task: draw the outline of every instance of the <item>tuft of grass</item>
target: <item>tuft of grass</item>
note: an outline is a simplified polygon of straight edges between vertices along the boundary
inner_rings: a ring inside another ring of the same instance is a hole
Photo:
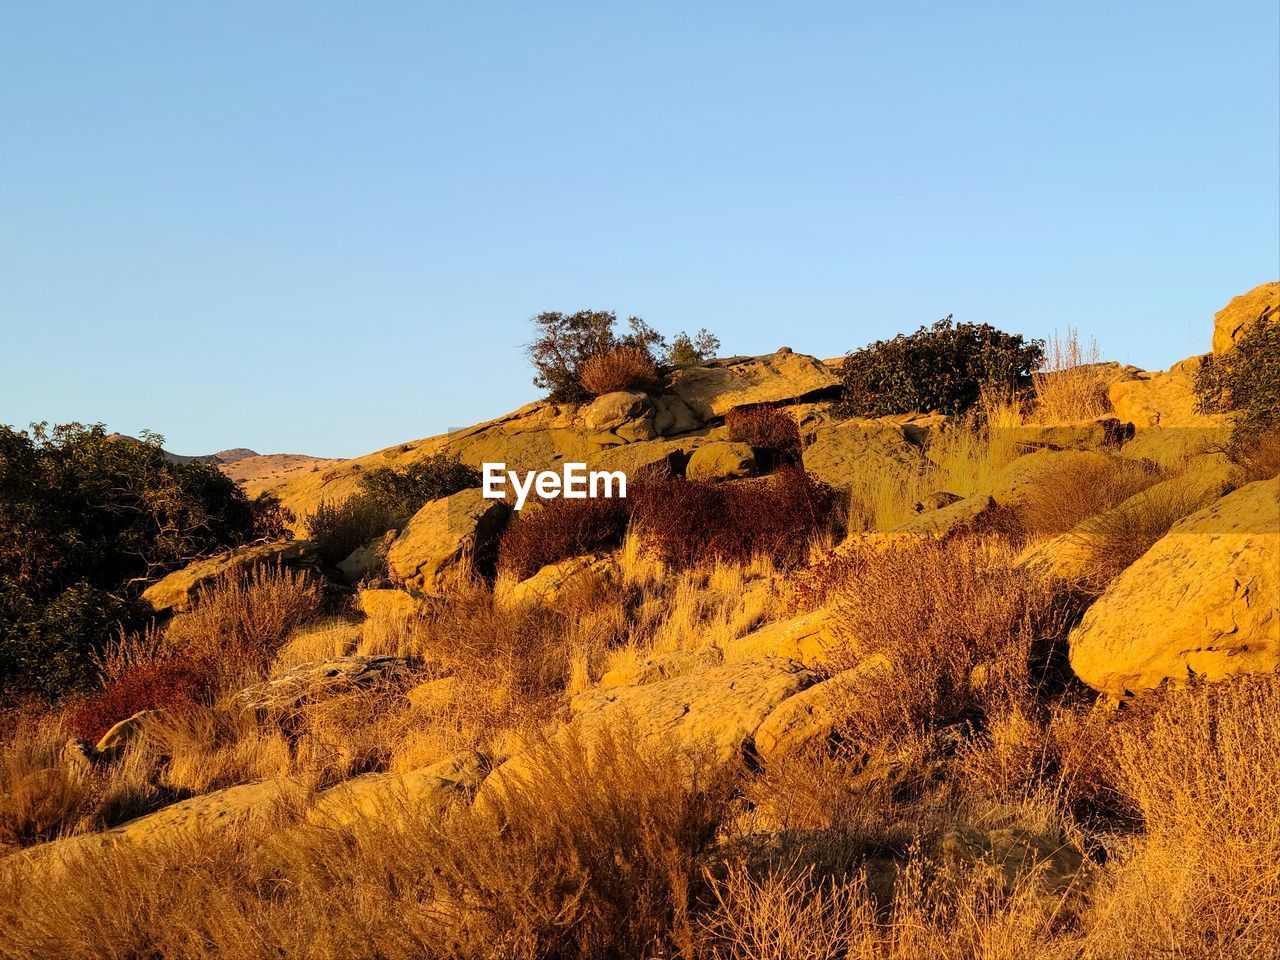
[[[1040,474],[1017,509],[1020,524],[1031,535],[1054,536],[1071,531],[1083,522],[1121,504],[1165,478],[1164,471],[1150,462],[1117,457],[1101,461],[1091,457],[1066,459]]]
[[[1076,329],[1069,327],[1064,337],[1055,333],[1046,342],[1046,364],[1031,376],[1034,393],[1034,419],[1042,423],[1069,422],[1101,418],[1111,412],[1105,368],[1102,364],[1098,344],[1092,337],[1087,343],[1082,342]]]

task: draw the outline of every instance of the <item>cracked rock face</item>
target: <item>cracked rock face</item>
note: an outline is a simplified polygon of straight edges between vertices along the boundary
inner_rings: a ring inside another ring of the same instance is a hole
[[[1213,680],[1241,674],[1275,672],[1280,664],[1280,477],[1247,485],[1177,523],[1168,534],[1111,583],[1070,636],[1070,662],[1077,675],[1095,689],[1125,698],[1168,681],[1182,685],[1193,675]]]
[[[237,703],[247,709],[276,713],[286,713],[307,704],[353,692],[391,684],[409,673],[408,663],[403,658],[387,656],[365,656],[354,655],[303,664],[288,671],[278,678],[259,683],[240,691],[236,696]]]

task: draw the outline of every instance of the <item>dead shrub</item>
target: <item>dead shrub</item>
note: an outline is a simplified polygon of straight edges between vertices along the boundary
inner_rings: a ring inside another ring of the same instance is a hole
[[[718,561],[744,563],[761,554],[780,564],[793,563],[804,558],[810,538],[830,530],[835,521],[836,494],[798,467],[785,467],[765,479],[721,484],[679,479],[653,480],[638,486],[633,496],[635,525],[648,547],[664,562],[681,569]]]
[[[1057,595],[1048,581],[1016,565],[1013,550],[1003,543],[965,536],[947,541],[920,540],[889,547],[869,545],[848,552],[838,573],[842,582],[832,591],[836,637],[843,647],[831,665],[836,669],[855,666],[869,655],[880,654],[893,665],[876,683],[876,697],[868,697],[857,714],[847,718],[851,737],[870,742],[911,731],[982,720],[990,705],[1025,702],[1054,659],[1055,644],[1075,614],[1073,602]]]
[[[1267,957],[1280,939],[1280,677],[1244,677],[1155,695],[1136,706],[1140,716],[1116,729],[1115,753],[1120,792],[1139,810],[1146,832],[1126,845],[1119,867],[1096,900],[1089,925],[1088,954],[1136,960],[1153,955]]]
[[[1117,457],[1101,461],[1092,458],[1073,458],[1054,464],[1040,474],[1029,488],[1017,511],[1022,527],[1031,535],[1054,536],[1068,532],[1089,518],[1109,510],[1163,479],[1165,475],[1161,469],[1150,462]]]
[[[629,520],[629,506],[624,499],[602,498],[570,499],[561,498],[542,502],[532,509],[523,510],[505,532],[498,547],[498,571],[521,581],[548,564],[616,547],[624,536]]]
[[[759,456],[763,455],[766,469],[798,462],[802,451],[801,439],[795,418],[785,411],[769,407],[749,407],[731,410],[725,417],[725,424],[730,440],[749,444]]]
[[[401,507],[362,491],[339,503],[321,501],[313,512],[303,518],[308,535],[316,544],[323,559],[330,564],[336,564],[346,559],[352,552],[404,523],[407,519]]]
[[[142,710],[163,710],[176,716],[189,712],[212,697],[217,675],[217,665],[205,658],[182,652],[167,650],[157,656],[136,660],[105,680],[102,689],[73,699],[65,710],[66,723],[75,734],[90,741],[96,741],[114,724]]]
[[[644,390],[652,387],[657,379],[657,368],[648,350],[639,346],[620,346],[591,356],[582,363],[579,374],[579,383],[595,397],[621,390]]]
[[[1035,402],[1034,417],[1041,423],[1081,421],[1103,417],[1111,411],[1108,391],[1107,368],[1102,364],[1097,341],[1090,338],[1087,344],[1082,343],[1076,329],[1068,327],[1065,337],[1054,334],[1046,342],[1046,363],[1042,369],[1032,374]]]

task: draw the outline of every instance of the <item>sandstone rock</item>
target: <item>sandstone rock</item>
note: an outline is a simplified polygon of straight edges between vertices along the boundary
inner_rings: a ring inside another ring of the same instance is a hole
[[[803,463],[806,470],[820,480],[836,488],[848,488],[856,477],[871,471],[911,472],[919,470],[923,464],[919,448],[905,436],[903,424],[885,420],[852,419],[817,428],[803,454]]]
[[[1108,393],[1113,409],[1120,420],[1133,423],[1138,428],[1153,426],[1183,428],[1201,428],[1219,425],[1227,419],[1222,415],[1207,415],[1199,413],[1197,397],[1194,390],[1194,378],[1204,359],[1198,355],[1178,363],[1165,372],[1145,372],[1137,374],[1134,379],[1112,383]]]
[[[279,677],[247,687],[236,694],[235,701],[242,708],[270,714],[287,714],[306,705],[367,689],[392,685],[408,676],[410,668],[407,661],[400,657],[352,655],[333,659],[303,664],[289,670]]]
[[[686,477],[695,480],[722,480],[743,478],[755,475],[758,470],[754,452],[750,446],[740,442],[720,441],[703,445],[694,451],[685,468]]]
[[[707,440],[694,436],[677,440],[665,440],[657,439],[645,442],[629,443],[609,448],[592,457],[587,461],[589,469],[596,470],[622,471],[628,478],[628,482],[648,471],[655,471],[661,474],[679,475],[683,473],[689,451]]]
[[[272,779],[231,787],[183,800],[104,832],[104,837],[111,839],[122,838],[141,843],[165,841],[185,832],[224,830],[255,816],[268,815],[276,811],[294,788],[287,780]]]
[[[538,602],[553,604],[564,592],[590,580],[611,581],[619,575],[618,562],[611,556],[584,556],[571,558],[545,566],[532,576],[518,583],[498,585],[498,599],[504,603],[519,604]]]
[[[609,431],[628,423],[653,416],[654,408],[647,394],[643,391],[629,390],[622,390],[600,395],[582,410],[582,418],[587,427],[594,431]]]
[[[793,353],[750,358],[736,358],[712,361],[704,365],[679,369],[672,374],[670,392],[676,394],[701,418],[721,417],[733,409],[756,404],[794,402],[833,392],[839,385],[838,379],[824,364],[810,356]]]
[[[621,734],[633,738],[642,747],[696,751],[725,762],[754,756],[754,735],[760,724],[781,702],[815,682],[819,676],[791,660],[771,659],[732,663],[703,672],[638,686],[609,688],[575,698],[575,717],[548,738],[553,745],[574,736],[589,749],[604,736]],[[538,752],[533,750],[512,757],[496,769],[482,786],[477,802],[485,806],[514,782],[536,785],[540,777]]]
[[[158,613],[187,611],[194,602],[201,588],[210,585],[221,576],[234,575],[261,565],[279,565],[291,567],[313,565],[319,562],[318,552],[312,543],[302,540],[293,540],[236,549],[202,561],[198,561],[170,574],[147,588],[141,596]]]
[[[918,535],[942,537],[964,528],[971,526],[978,521],[981,516],[995,506],[995,502],[989,494],[977,494],[934,509],[920,512],[914,517],[895,528],[894,533],[906,535]]]
[[[346,584],[355,585],[374,577],[382,576],[386,568],[386,554],[398,535],[398,531],[392,530],[382,536],[373,539],[355,550],[336,566]]]
[[[358,592],[358,604],[362,612],[369,618],[403,619],[415,615],[421,608],[421,601],[404,590],[394,589],[363,589]]]
[[[615,687],[637,686],[689,675],[722,664],[723,654],[714,648],[700,651],[674,651],[636,660],[618,665],[603,674],[597,685],[601,689]],[[583,702],[590,704],[594,702],[590,693]]]
[[[997,474],[991,493],[992,498],[998,506],[1017,511],[1026,504],[1035,491],[1045,479],[1061,471],[1077,469],[1104,472],[1110,468],[1112,460],[1104,454],[1094,451],[1052,450],[1041,450],[1018,457]]]
[[[840,722],[856,709],[858,698],[874,687],[876,679],[892,666],[882,655],[873,655],[862,660],[855,668],[843,671],[785,700],[763,721],[755,735],[755,745],[760,758],[767,765],[777,757],[817,742],[838,737]]]
[[[919,514],[942,509],[960,501],[964,499],[958,495],[945,491],[936,491],[926,495],[921,501],[915,503],[914,510]]]
[[[161,710],[142,710],[118,722],[103,734],[96,746],[97,753],[110,756],[116,755],[139,736],[148,725],[163,716]]]
[[[484,499],[481,489],[468,489],[426,504],[411,520],[390,547],[387,556],[389,570],[393,577],[411,587],[429,592],[439,589],[446,575],[465,562],[474,564],[476,557],[494,549],[511,511],[503,501]]]
[[[413,706],[419,709],[433,711],[443,709],[454,703],[462,692],[459,680],[454,676],[446,676],[419,684],[407,690],[406,697]]]
[[[363,819],[384,820],[416,809],[434,813],[451,800],[465,796],[479,785],[490,770],[486,757],[471,750],[465,750],[428,766],[405,773],[375,773],[352,778],[317,794],[309,817],[314,821],[327,824],[349,825]]]
[[[1102,418],[1093,420],[1048,424],[1031,424],[1002,428],[1003,432],[1021,450],[1043,449],[1058,450],[1101,450],[1105,448],[1117,448],[1134,436],[1134,425],[1114,418]]]
[[[1227,459],[1220,452],[1227,449],[1231,430],[1230,423],[1223,422],[1218,424],[1212,423],[1200,426],[1168,427],[1149,426],[1137,429],[1134,438],[1120,448],[1119,456],[1137,460],[1147,460],[1170,469],[1180,469],[1190,459],[1207,455],[1217,454],[1223,460]]]
[[[59,760],[61,765],[75,776],[81,777],[91,772],[100,755],[93,745],[87,741],[79,738],[74,738],[68,740],[60,752]]]
[[[724,652],[726,661],[733,662],[756,660],[767,657],[790,659],[811,667],[823,666],[837,645],[833,630],[832,612],[826,609],[820,609],[792,619],[771,623],[729,643]]]
[[[1235,297],[1215,315],[1212,350],[1215,355],[1221,355],[1231,348],[1250,324],[1259,320],[1266,323],[1280,322],[1280,282],[1268,282],[1260,285],[1244,294]]]
[[[1280,664],[1280,485],[1280,479],[1251,483],[1181,521],[1109,586],[1069,637],[1071,665],[1079,677],[1095,689],[1124,698],[1168,681],[1178,684],[1195,675],[1214,680],[1238,674],[1274,672]]]
[[[655,409],[653,427],[656,433],[664,437],[678,435],[700,429],[705,423],[680,396],[672,394],[666,394],[651,398]]]

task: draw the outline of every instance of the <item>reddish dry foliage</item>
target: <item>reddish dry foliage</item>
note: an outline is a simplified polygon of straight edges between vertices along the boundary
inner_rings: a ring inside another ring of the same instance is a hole
[[[623,346],[592,356],[583,363],[579,375],[580,384],[593,395],[598,396],[619,390],[644,389],[652,386],[657,378],[656,366],[648,351],[640,347]]]

